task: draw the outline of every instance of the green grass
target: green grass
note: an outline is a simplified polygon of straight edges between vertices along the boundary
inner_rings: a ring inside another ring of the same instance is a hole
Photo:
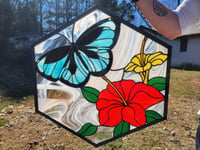
[[[4,120],[5,119],[0,119],[0,127],[2,127],[6,125],[8,121]]]
[[[116,141],[108,143],[107,146],[112,148],[113,149],[118,149],[126,147],[125,146],[122,139],[117,139]]]
[[[5,108],[15,104],[16,102],[6,98],[5,98],[1,101],[0,102],[0,111]]]
[[[180,149],[184,148],[186,149],[190,149],[194,148],[194,138],[191,138],[189,135],[195,136],[194,129],[197,127],[200,116],[196,116],[196,110],[200,109],[199,108],[200,96],[200,71],[190,71],[174,69],[171,69],[170,84],[170,89],[168,120],[155,125],[149,127],[142,130],[129,135],[124,138],[118,139],[109,143],[104,146],[100,147],[100,149],[109,150],[124,150],[151,149]],[[59,137],[61,143],[66,143],[65,147],[70,147],[71,144],[71,149],[78,149],[78,146],[82,150],[88,149],[93,150],[86,142],[70,136],[61,136],[56,134],[54,136],[49,134],[49,138],[57,139]],[[13,105],[14,107],[22,102],[26,101],[26,106],[34,107],[34,99],[32,95],[23,99],[19,100],[12,98],[0,97],[0,113],[3,108]],[[41,143],[43,149],[49,149],[52,145],[56,145],[57,141],[55,140],[55,144],[51,141],[51,143]],[[111,134],[105,133],[99,133],[98,136],[99,139],[109,138]],[[4,126],[9,122],[5,119],[0,118],[0,128]],[[67,96],[60,93],[50,93],[50,96]],[[31,131],[31,130],[27,132],[29,136],[35,133]],[[0,135],[0,142],[3,138],[2,137],[6,135]],[[177,134],[171,135],[173,130]],[[72,141],[70,144],[67,142]],[[185,129],[187,126],[189,129]],[[43,122],[41,120],[40,124]]]
[[[22,103],[20,102],[26,101],[26,102],[31,104],[28,104],[32,106],[34,102],[33,99],[35,98],[32,96],[26,96],[28,97],[24,97],[19,99],[11,97],[0,97],[0,113],[4,108],[14,105],[18,105]]]
[[[179,97],[183,95],[186,96],[194,96],[199,97],[200,95],[200,72],[198,71],[189,71],[183,70],[171,69],[170,84],[170,94],[174,96],[175,97]]]
[[[200,121],[200,116],[194,116],[194,119],[198,121],[199,119]]]

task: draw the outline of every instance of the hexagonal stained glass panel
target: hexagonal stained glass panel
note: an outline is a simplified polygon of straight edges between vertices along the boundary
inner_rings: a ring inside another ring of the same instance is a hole
[[[153,36],[130,24],[120,19],[99,7],[95,7],[86,13],[42,39],[39,43],[35,45],[35,52],[36,80],[37,80],[36,111],[82,138],[94,146],[98,146],[106,143],[110,141],[166,119],[167,115],[168,90],[169,74],[170,50],[170,46]]]

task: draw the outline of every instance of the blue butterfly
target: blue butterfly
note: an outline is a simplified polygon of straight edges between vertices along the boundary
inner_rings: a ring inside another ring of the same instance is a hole
[[[113,58],[111,50],[117,42],[120,30],[120,23],[112,19],[104,19],[93,25],[84,32],[80,36],[75,42],[74,39],[74,25],[71,34],[72,40],[71,42],[68,37],[62,34],[58,33],[61,42],[60,46],[50,51],[48,51],[43,55],[36,61],[36,68],[39,73],[45,78],[52,81],[56,81],[59,80],[65,84],[74,87],[83,87],[88,81],[90,75],[98,76],[102,76],[108,72],[111,67]],[[67,45],[63,44],[64,39],[69,44]]]

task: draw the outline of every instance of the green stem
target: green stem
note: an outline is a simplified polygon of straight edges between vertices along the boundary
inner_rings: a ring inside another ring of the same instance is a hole
[[[121,94],[118,90],[106,76],[101,77],[113,88],[120,97],[122,100],[125,106],[127,106],[127,104],[125,100]]]

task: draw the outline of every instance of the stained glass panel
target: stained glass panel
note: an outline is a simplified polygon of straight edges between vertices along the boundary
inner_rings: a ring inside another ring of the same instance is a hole
[[[125,135],[166,119],[167,114],[168,89],[170,54],[170,46],[153,36],[130,24],[116,17],[112,14],[99,7],[95,7],[83,15],[57,30],[53,33],[42,39],[39,43],[35,45],[35,64],[37,73],[36,78],[37,82],[36,111],[52,120],[85,140],[95,146],[98,146]]]

